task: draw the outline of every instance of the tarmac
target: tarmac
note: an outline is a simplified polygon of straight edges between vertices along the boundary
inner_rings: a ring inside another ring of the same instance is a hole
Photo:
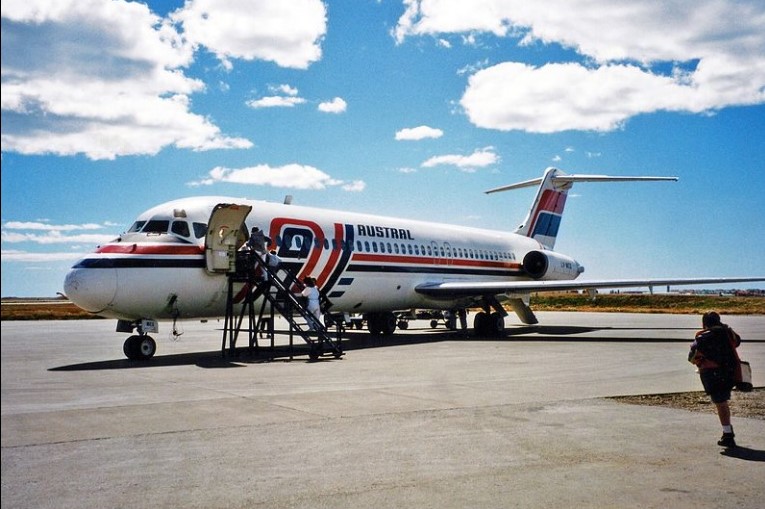
[[[243,348],[238,356],[221,355],[222,322],[182,322],[183,334],[173,339],[168,322],[160,324],[157,355],[148,362],[128,361],[121,350],[126,335],[116,333],[114,320],[2,322],[1,359],[2,389],[2,508],[431,508],[759,508],[765,507],[765,420],[732,416],[739,448],[726,450],[715,445],[721,431],[715,414],[620,403],[611,396],[701,391],[700,381],[685,356],[701,317],[686,315],[539,312],[540,326],[517,325],[510,317],[505,339],[466,338],[419,320],[388,338],[373,338],[365,331],[347,330],[344,356],[311,362],[303,354],[269,360],[265,350],[255,357]],[[765,316],[722,316],[745,340],[738,353],[752,364],[754,386],[765,386]]]

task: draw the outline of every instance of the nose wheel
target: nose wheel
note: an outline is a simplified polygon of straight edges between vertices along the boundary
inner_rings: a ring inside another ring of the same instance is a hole
[[[153,338],[147,335],[134,335],[127,338],[123,345],[123,352],[128,359],[135,360],[148,360],[156,353],[156,343]]]

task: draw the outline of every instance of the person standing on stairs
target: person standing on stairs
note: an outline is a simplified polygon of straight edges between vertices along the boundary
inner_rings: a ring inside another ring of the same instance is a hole
[[[305,287],[298,295],[307,298],[307,309],[310,315],[310,319],[308,321],[308,326],[310,330],[320,330],[324,327],[321,319],[320,298],[320,294],[318,289],[316,286],[316,279],[310,276],[306,276],[303,280]]]

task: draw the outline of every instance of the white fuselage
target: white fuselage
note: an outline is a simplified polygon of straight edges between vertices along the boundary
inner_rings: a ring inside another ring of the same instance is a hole
[[[127,320],[217,317],[225,314],[228,286],[227,275],[208,270],[205,258],[205,231],[213,207],[219,203],[247,204],[253,208],[246,219],[246,231],[257,225],[265,231],[286,268],[299,278],[310,274],[333,304],[331,311],[357,313],[412,309],[446,309],[468,304],[463,300],[436,299],[414,291],[418,285],[447,282],[529,280],[522,263],[527,252],[542,250],[541,244],[527,237],[511,233],[411,220],[222,197],[199,197],[168,202],[142,214],[130,230],[79,261],[66,276],[65,289],[67,296],[80,307],[103,316]],[[558,277],[572,280],[578,273],[574,271]]]

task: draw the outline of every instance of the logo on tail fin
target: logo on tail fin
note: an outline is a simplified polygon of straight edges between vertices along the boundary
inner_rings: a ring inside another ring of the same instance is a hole
[[[557,168],[549,167],[545,171],[542,177],[485,191],[487,194],[538,185],[539,189],[536,197],[523,223],[514,232],[534,239],[546,248],[552,250],[558,233],[568,190],[572,187],[574,182],[655,181],[676,181],[678,177],[628,176],[584,175],[567,175]]]
[[[572,182],[557,181],[556,177],[563,174],[560,170],[553,168],[547,168],[542,178],[532,180],[504,188],[509,189],[521,187],[526,187],[539,184],[539,190],[524,222],[517,229],[515,233],[529,237],[537,241],[547,249],[553,249],[559,229],[566,201],[567,193],[572,186]]]
[[[528,236],[536,240],[549,249],[553,248],[559,229],[566,200],[567,190],[561,191],[557,191],[543,188],[538,207],[531,213],[536,215],[534,215],[529,226],[529,232]]]

